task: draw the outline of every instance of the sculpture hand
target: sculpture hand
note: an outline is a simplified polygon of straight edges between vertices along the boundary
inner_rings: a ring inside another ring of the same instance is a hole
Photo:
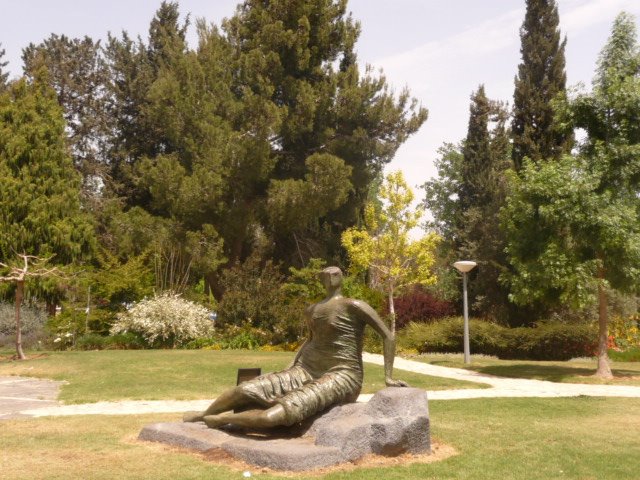
[[[409,387],[408,383],[404,381],[400,380],[396,380],[391,378],[386,378],[385,381],[387,387]]]

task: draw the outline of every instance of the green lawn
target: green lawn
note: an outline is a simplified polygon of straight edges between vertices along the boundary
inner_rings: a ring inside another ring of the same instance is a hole
[[[600,398],[579,397],[552,399],[483,399],[430,402],[433,438],[457,449],[457,455],[436,463],[359,469],[352,471],[331,473],[318,478],[349,480],[382,478],[386,480],[439,479],[474,479],[545,480],[549,479],[614,480],[638,478],[640,415],[640,399]],[[56,479],[79,478],[106,479],[196,479],[205,478],[218,479],[241,478],[241,473],[204,461],[197,455],[184,453],[156,445],[136,442],[135,437],[144,424],[160,421],[178,421],[179,415],[162,414],[139,416],[100,416],[66,417],[4,421],[0,426],[0,471],[3,479]],[[266,479],[275,477],[251,468],[254,475]],[[294,478],[305,478],[302,473]]]
[[[263,372],[281,370],[291,362],[294,354],[286,352],[264,352],[233,350],[216,351],[208,350],[104,350],[106,351],[30,352],[32,358],[22,362],[5,359],[0,361],[0,375],[17,375],[68,381],[68,385],[63,385],[60,399],[67,403],[87,403],[105,400],[154,400],[171,399],[180,400],[213,398],[230,386],[235,385],[238,368],[261,367]],[[397,370],[396,377],[407,381],[413,386],[429,390],[460,388],[483,388],[481,384],[428,376]],[[363,393],[373,393],[384,386],[383,367],[365,364],[365,376]]]
[[[615,378],[611,380],[604,380],[593,377],[597,364],[596,359],[577,359],[564,362],[512,360],[499,360],[494,357],[472,355],[472,361],[470,366],[464,365],[462,354],[425,354],[407,357],[415,360],[441,366],[463,368],[487,374],[504,377],[533,379],[567,383],[580,383],[640,386],[640,362],[612,362],[612,368]]]

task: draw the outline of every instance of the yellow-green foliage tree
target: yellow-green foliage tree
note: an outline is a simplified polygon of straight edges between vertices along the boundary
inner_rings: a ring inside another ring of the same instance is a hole
[[[418,226],[423,211],[414,209],[412,205],[414,194],[405,181],[401,172],[397,171],[387,175],[379,191],[380,204],[368,204],[365,211],[364,228],[351,228],[342,233],[342,244],[348,254],[352,269],[360,271],[369,271],[372,286],[384,292],[388,299],[392,333],[395,333],[395,322],[394,295],[409,285],[421,284],[426,285],[433,284],[436,278],[432,271],[435,260],[435,251],[439,238],[436,234],[430,233],[417,240],[411,240],[409,231]]]

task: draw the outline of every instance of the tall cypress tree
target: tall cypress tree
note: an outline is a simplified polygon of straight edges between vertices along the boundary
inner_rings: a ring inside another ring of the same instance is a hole
[[[527,0],[525,18],[520,31],[522,58],[515,81],[514,104],[511,132],[513,141],[512,158],[517,171],[521,168],[525,156],[534,161],[551,158],[557,158],[570,149],[572,137],[568,134],[554,129],[554,114],[551,102],[560,92],[564,92],[566,86],[565,57],[564,52],[567,38],[561,41],[557,5],[555,0]]]
[[[509,156],[509,145],[506,124],[508,115],[502,103],[489,100],[486,96],[484,86],[481,85],[471,98],[469,125],[467,136],[463,144],[463,152],[460,192],[461,225],[459,227],[460,237],[459,253],[462,257],[474,259],[478,262],[477,277],[472,284],[472,293],[474,300],[474,310],[480,314],[487,315],[505,320],[508,315],[508,303],[507,292],[501,288],[498,279],[507,262],[503,252],[505,244],[504,236],[499,226],[498,213],[505,202],[505,171],[512,165]]]
[[[2,58],[5,54],[5,50],[4,49],[0,49],[0,92],[6,88],[9,74],[8,72],[4,71],[4,69],[8,64],[8,62],[2,62]],[[1,42],[0,45],[1,47]]]
[[[489,100],[486,96],[484,85],[480,85],[476,93],[472,94],[467,136],[463,145],[462,181],[459,194],[461,211],[466,211],[475,206],[481,206],[487,203],[490,193],[488,189],[487,180],[491,167],[490,142],[489,130],[488,130],[491,107]]]
[[[66,146],[63,115],[56,99],[56,95],[41,74],[31,82],[23,80],[12,83],[6,91],[0,95],[0,261],[7,264],[15,262],[16,253],[46,258],[50,256],[52,265],[65,265],[88,258],[93,248],[93,228],[88,215],[82,209],[80,203],[80,177],[74,168]],[[39,284],[40,294],[49,301],[59,298],[61,293],[54,283]]]
[[[460,147],[448,145],[439,150],[443,156],[436,162],[439,177],[424,184],[426,195],[424,205],[433,212],[434,218],[432,224],[443,236],[448,248],[444,255],[450,255],[450,263],[462,257],[474,259],[478,262],[477,276],[472,283],[473,308],[476,313],[504,319],[508,314],[507,292],[500,288],[498,278],[506,263],[503,251],[505,242],[498,223],[498,213],[505,201],[505,172],[512,166],[509,151],[510,146],[506,125],[508,114],[504,105],[487,98],[484,87],[480,85],[477,91],[472,94],[467,135]]]

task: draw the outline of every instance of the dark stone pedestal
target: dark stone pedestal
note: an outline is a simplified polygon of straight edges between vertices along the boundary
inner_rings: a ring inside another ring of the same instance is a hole
[[[298,471],[329,466],[357,459],[371,453],[392,456],[407,452],[412,453],[425,453],[430,451],[429,416],[426,391],[412,388],[385,388],[374,395],[368,403],[336,406],[298,428],[300,436],[291,437],[292,430],[284,434],[280,431],[269,434],[255,434],[209,429],[202,423],[161,423],[148,425],[139,433],[139,439],[159,442],[203,452],[212,449],[218,448],[250,464],[280,470],[293,470]]]

